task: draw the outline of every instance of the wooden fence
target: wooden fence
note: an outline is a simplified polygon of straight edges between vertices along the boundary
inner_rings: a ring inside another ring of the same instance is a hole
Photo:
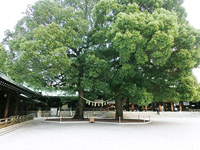
[[[0,128],[5,126],[14,124],[26,121],[31,120],[35,117],[35,114],[28,114],[30,115],[25,115],[21,116],[17,115],[18,116],[12,116],[8,118],[6,118],[0,119]]]

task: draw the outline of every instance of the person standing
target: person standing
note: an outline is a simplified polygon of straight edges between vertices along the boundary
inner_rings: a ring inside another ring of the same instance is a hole
[[[164,106],[162,104],[161,108],[161,111],[164,111]]]
[[[156,109],[158,115],[160,115],[160,110],[159,105]]]

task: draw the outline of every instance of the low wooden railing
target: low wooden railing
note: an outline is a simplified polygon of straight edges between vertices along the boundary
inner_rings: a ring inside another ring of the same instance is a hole
[[[19,115],[8,117],[10,118],[6,118],[0,119],[0,128],[5,126],[18,123],[26,121],[31,120],[35,117],[35,114],[28,114],[30,115],[26,115],[20,116]]]
[[[189,109],[189,112],[200,112],[200,109]]]

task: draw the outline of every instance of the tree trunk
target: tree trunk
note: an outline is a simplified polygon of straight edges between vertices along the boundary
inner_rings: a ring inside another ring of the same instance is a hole
[[[171,103],[171,110],[173,113],[174,110],[174,106],[172,101]]]
[[[161,112],[162,111],[161,104],[159,101],[159,111]]]
[[[115,119],[118,120],[119,120],[120,117],[122,121],[123,117],[123,102],[126,101],[127,98],[120,98],[118,97],[115,101],[116,110],[116,114]]]
[[[81,88],[81,90],[79,90],[79,98],[78,102],[76,106],[76,110],[75,114],[73,118],[76,119],[84,119],[84,99],[81,97],[84,97],[84,92]]]
[[[179,105],[180,112],[182,112],[182,102],[180,100]]]
[[[134,103],[132,103],[131,106],[131,110],[134,111]]]
[[[146,104],[145,107],[145,113],[148,109],[147,105]]]
[[[129,111],[130,110],[129,105],[129,99],[127,99],[126,104],[126,111]]]

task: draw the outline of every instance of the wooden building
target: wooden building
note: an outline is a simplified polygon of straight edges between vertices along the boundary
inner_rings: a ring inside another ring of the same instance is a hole
[[[38,105],[44,105],[44,102],[41,101],[42,95],[35,92],[27,88],[16,83],[12,80],[6,76],[4,74],[0,73],[0,118],[6,118],[10,116],[20,115],[24,115],[28,114],[28,112],[32,111],[37,110]]]

